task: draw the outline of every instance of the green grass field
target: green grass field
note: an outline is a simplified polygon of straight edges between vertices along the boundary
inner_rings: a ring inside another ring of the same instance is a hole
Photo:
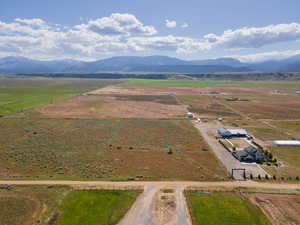
[[[69,194],[63,202],[60,208],[60,216],[57,225],[115,225],[125,214],[131,206],[135,200],[139,192],[132,191],[104,190],[82,190],[80,191],[75,191]]]
[[[35,107],[55,102],[61,100],[66,99],[84,92],[90,90],[90,88],[82,88],[76,87],[78,88],[54,87],[47,87],[39,88],[36,87],[32,88],[0,88],[0,115],[5,116],[3,115],[8,115],[16,113]]]
[[[233,193],[220,193],[204,194],[200,194],[196,192],[186,192],[187,199],[194,224],[195,225],[220,225],[218,224],[227,225],[271,225],[271,223],[259,208],[250,203],[249,201]]]
[[[215,87],[245,87],[249,88],[268,87],[277,87],[296,88],[300,88],[300,82],[290,81],[292,82],[280,81],[242,81],[220,80],[164,80],[132,79],[128,79],[127,82],[122,85],[124,87],[190,87],[194,88]]]

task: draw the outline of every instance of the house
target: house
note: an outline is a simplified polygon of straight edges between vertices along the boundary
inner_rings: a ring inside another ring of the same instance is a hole
[[[232,153],[234,157],[238,159],[239,161],[244,162],[251,163],[255,162],[257,163],[261,163],[265,161],[266,161],[266,157],[262,151],[261,149],[256,148],[252,146],[250,146],[242,150],[237,151]]]
[[[300,146],[300,140],[277,140],[273,142],[275,144],[273,145],[280,146]]]
[[[223,138],[231,138],[244,137],[248,137],[248,134],[246,130],[242,129],[233,129],[219,128],[217,131],[219,135]]]

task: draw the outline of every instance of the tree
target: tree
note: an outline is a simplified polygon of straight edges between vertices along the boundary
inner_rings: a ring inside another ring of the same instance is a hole
[[[168,154],[173,154],[173,151],[171,147],[169,147],[168,152]]]

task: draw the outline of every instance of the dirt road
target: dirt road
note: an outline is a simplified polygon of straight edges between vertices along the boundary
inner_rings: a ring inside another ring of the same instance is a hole
[[[250,181],[237,181],[215,182],[208,182],[186,181],[133,181],[123,182],[101,181],[82,181],[48,180],[41,180],[37,181],[25,180],[0,180],[0,185],[67,185],[75,187],[94,188],[92,187],[106,189],[144,189],[149,186],[155,186],[159,188],[185,188],[189,187],[202,188],[216,187],[233,188],[239,187],[277,189],[287,189],[291,190],[300,189],[300,183],[296,184],[276,183],[269,183]]]

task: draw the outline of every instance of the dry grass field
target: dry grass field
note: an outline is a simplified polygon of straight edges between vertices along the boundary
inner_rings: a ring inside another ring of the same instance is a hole
[[[0,225],[51,225],[56,223],[56,210],[58,206],[60,201],[65,197],[70,190],[70,188],[62,186],[12,186],[9,190],[5,189],[0,189]]]
[[[276,120],[285,119],[300,119],[300,97],[296,95],[288,94],[290,95],[282,95],[264,94],[248,95],[242,94],[244,95],[232,95],[226,96],[226,98],[231,97],[235,97],[250,100],[248,101],[227,101],[223,98],[222,103],[230,107],[244,115],[248,116],[254,119],[272,119]]]
[[[261,208],[262,210],[270,219],[275,225],[295,225],[300,224],[300,195],[276,194],[266,194],[254,193],[252,194],[247,194],[248,199],[254,204]]]
[[[279,167],[266,167],[266,169],[270,174],[274,174],[275,175],[279,178],[284,177],[285,179],[290,177],[294,179],[298,176],[299,178],[300,176],[300,147],[269,147],[268,149],[271,151],[275,158],[279,159],[278,160],[282,165]]]
[[[226,117],[232,117],[239,118],[240,116],[228,108],[218,102],[213,96],[209,95],[199,95],[195,96],[189,95],[185,95],[183,96],[177,96],[178,100],[183,104],[187,106],[187,109],[191,112],[195,113],[201,117],[207,118]]]
[[[171,180],[175,179],[182,180],[217,180],[226,179],[227,175],[225,170],[217,160],[197,131],[188,120],[115,119],[47,119],[2,118],[0,126],[0,179],[121,179],[127,179],[131,177],[142,176],[146,179],[158,180],[163,179]],[[173,154],[168,154],[169,150]]]
[[[83,96],[79,96],[63,101],[37,108],[33,111],[40,113],[40,116],[54,118],[173,118],[184,117],[187,111],[183,105],[179,105],[177,101],[173,96],[167,95],[87,95]]]

